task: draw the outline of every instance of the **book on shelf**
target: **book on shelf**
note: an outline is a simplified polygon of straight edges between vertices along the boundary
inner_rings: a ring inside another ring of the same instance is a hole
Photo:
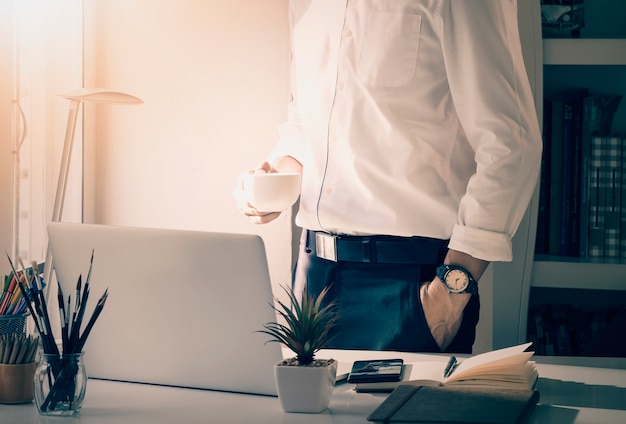
[[[621,234],[620,247],[620,258],[626,258],[626,137],[621,137],[622,153],[622,176],[621,187],[620,220],[620,230]]]
[[[605,137],[596,135],[591,138],[590,161],[589,190],[589,215],[587,245],[587,257],[604,257],[604,222],[605,216],[604,212],[605,202],[604,198],[605,194],[605,190],[599,186],[600,184],[604,160],[603,158],[605,149]]]
[[[367,418],[371,422],[384,424],[401,423],[464,423],[487,424],[514,424],[527,422],[539,400],[539,391],[518,389],[503,390],[485,387],[477,388],[453,387],[438,387],[401,385],[392,392]]]
[[[528,334],[528,339],[533,341],[533,346],[537,354],[548,356],[625,356],[624,342],[615,334],[621,334],[626,326],[626,307],[613,305],[594,310],[587,310],[570,305],[560,304],[543,304],[531,309],[529,313],[527,330]]]
[[[614,312],[606,323],[598,332],[594,340],[583,347],[582,355],[587,356],[618,357],[626,357],[626,340],[623,336],[626,332],[626,306],[622,308]]]
[[[549,225],[548,236],[548,253],[554,255],[560,255],[561,230],[562,190],[562,174],[563,164],[562,160],[563,144],[563,102],[559,100],[553,100],[552,104],[550,140],[548,144],[550,149],[549,176],[550,186],[549,197],[549,216],[548,221]]]
[[[476,387],[482,387],[502,389],[519,389],[530,390],[535,386],[538,376],[534,361],[530,360],[535,352],[526,350],[531,346],[531,342],[492,351],[461,359],[451,356],[446,361],[438,360],[404,363],[402,376],[399,381],[355,384],[354,389],[358,392],[389,392],[401,385],[459,387],[471,388]]]
[[[563,166],[561,202],[561,231],[560,256],[579,256],[580,246],[579,236],[580,232],[580,219],[582,170],[582,134],[583,104],[584,98],[588,96],[589,90],[584,88],[576,88],[566,91],[563,96],[563,134],[562,139],[563,145],[562,160]]]
[[[561,354],[559,349],[565,346],[564,339],[558,340],[558,337],[563,337],[562,325],[566,324],[565,328],[571,331],[571,325],[573,314],[571,308],[563,308],[559,305],[543,304],[529,311],[528,338],[532,340],[537,354],[544,356],[553,356]],[[557,311],[560,307],[562,311]]]
[[[597,199],[593,198],[596,193],[592,193],[591,182],[592,176],[591,151],[593,142],[592,138],[596,136],[605,136],[610,133],[614,115],[622,99],[621,95],[598,93],[587,96],[583,101],[582,144],[582,180],[580,202],[581,200],[580,231],[580,256],[604,256],[604,250],[598,248],[597,243],[590,249],[589,242],[589,235],[592,230],[591,211],[597,207]],[[606,157],[595,157],[596,165],[606,162]],[[597,183],[599,176],[595,174],[593,182]],[[593,250],[594,254],[589,255],[589,250]]]
[[[580,200],[581,204],[580,213],[580,256],[584,257],[588,256],[588,242],[590,223],[590,209],[591,195],[590,191],[591,167],[591,153],[592,137],[599,135],[606,135],[610,133],[614,115],[623,96],[612,94],[602,94],[598,93],[584,97],[583,104],[582,137],[581,160],[582,158],[581,191]]]
[[[604,256],[614,258],[620,256],[620,239],[621,183],[622,161],[621,138],[617,136],[608,136],[607,140],[606,159],[601,177],[600,185],[604,186],[605,194],[604,198],[605,202],[604,212],[605,216],[604,222],[605,226],[604,237]]]
[[[568,315],[568,307],[561,305],[554,305],[553,310],[553,333],[554,331],[553,339],[554,343],[553,354],[561,356],[572,356],[574,351],[570,323],[570,318]]]
[[[550,139],[551,141],[552,102],[548,101],[544,101],[543,113],[544,119],[542,134],[543,148],[542,150],[540,178],[539,183],[540,187],[539,194],[535,246],[535,254],[549,254],[549,227],[550,205],[550,170],[551,152]]]
[[[626,214],[622,207],[622,163],[617,167],[608,164],[609,154],[615,155],[615,146],[608,152],[608,141],[593,138],[608,136],[611,132],[614,115],[622,99],[621,95],[597,93],[589,94],[588,88],[574,88],[551,100],[546,100],[544,110],[544,155],[542,159],[542,176],[540,182],[539,209],[538,214],[536,253],[576,257],[605,257],[604,241],[606,236],[605,219],[611,220],[611,224],[620,223],[609,228],[610,239],[618,246],[611,245],[607,253],[620,255],[623,251],[626,258],[626,242],[621,235],[622,227],[626,228]],[[620,192],[607,191],[609,174],[616,178],[611,188]],[[605,208],[610,207],[613,214],[607,217]],[[602,179],[602,190],[596,187]],[[607,197],[612,200],[612,204],[606,204]],[[602,244],[599,248],[600,236]]]
[[[589,257],[596,257],[617,258],[625,254],[626,240],[626,201],[622,198],[625,194],[623,186],[626,182],[624,175],[626,168],[626,158],[624,158],[624,137],[612,135],[608,136],[601,136],[597,135],[592,137],[591,145],[589,187],[589,213],[587,251]]]

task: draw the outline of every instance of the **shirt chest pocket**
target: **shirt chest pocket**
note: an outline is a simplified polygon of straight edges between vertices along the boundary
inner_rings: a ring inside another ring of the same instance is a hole
[[[356,67],[356,73],[365,85],[377,87],[396,87],[406,84],[413,76],[415,72],[418,51],[421,16],[417,15],[388,12],[372,12],[368,18],[363,40],[357,60]]]

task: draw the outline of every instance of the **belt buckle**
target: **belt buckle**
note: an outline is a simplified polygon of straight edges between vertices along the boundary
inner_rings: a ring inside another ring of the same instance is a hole
[[[336,242],[337,236],[332,235],[327,233],[317,232],[315,233],[316,247],[316,255],[319,257],[330,261],[337,262],[337,251]]]

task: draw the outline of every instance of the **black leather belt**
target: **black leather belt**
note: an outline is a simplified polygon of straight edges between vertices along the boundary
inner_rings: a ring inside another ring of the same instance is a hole
[[[336,262],[344,261],[349,262],[403,264],[439,264],[444,256],[447,249],[448,240],[444,240],[424,237],[370,236],[357,236],[335,235],[324,232],[307,230],[307,248],[318,257],[324,259]]]

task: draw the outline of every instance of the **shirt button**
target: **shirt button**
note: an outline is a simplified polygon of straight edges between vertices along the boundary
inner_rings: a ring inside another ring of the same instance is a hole
[[[341,91],[342,90],[345,88],[345,84],[341,82],[337,84],[337,89]]]
[[[332,194],[333,190],[331,187],[328,187],[324,188],[324,192],[327,196],[328,195]]]
[[[346,30],[344,33],[344,37],[351,37],[353,33],[352,32],[351,30]]]
[[[329,137],[329,141],[332,143],[335,143],[337,140],[337,136],[333,134],[332,133]]]

